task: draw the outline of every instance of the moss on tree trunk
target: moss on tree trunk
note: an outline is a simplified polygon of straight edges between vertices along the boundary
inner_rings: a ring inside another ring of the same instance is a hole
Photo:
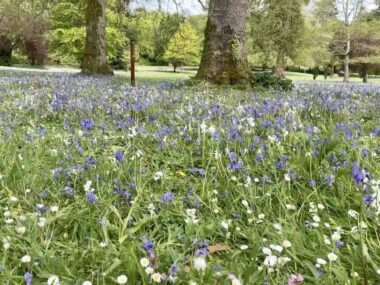
[[[86,0],[87,7],[86,8],[86,38],[85,43],[84,56],[82,66],[82,73],[90,75],[95,74],[100,74],[109,75],[114,73],[107,62],[106,51],[106,16],[105,12],[106,4],[106,0]]]
[[[205,40],[203,53],[200,66],[196,78],[219,84],[237,84],[250,82],[251,77],[246,65],[245,33],[246,21],[249,10],[249,0],[211,0],[209,6],[208,18],[205,31]]]

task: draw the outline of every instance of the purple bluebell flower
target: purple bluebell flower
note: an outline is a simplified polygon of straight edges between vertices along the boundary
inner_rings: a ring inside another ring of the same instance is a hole
[[[313,126],[309,124],[306,126],[306,132],[308,133],[312,133],[314,130]]]
[[[149,253],[153,253],[154,251],[154,246],[151,240],[146,237],[142,237],[141,239],[143,242],[142,248]]]
[[[238,163],[237,161],[234,161],[232,162],[228,165],[227,170],[230,171],[238,170],[242,169],[243,166],[242,163]]]
[[[343,247],[344,246],[344,242],[341,240],[337,240],[336,243],[336,247],[339,248]]]
[[[163,194],[161,198],[161,201],[165,203],[165,204],[169,204],[174,201],[175,197],[173,193],[171,192],[167,192]]]
[[[279,170],[283,168],[283,163],[279,160],[277,160],[275,164],[276,169]]]
[[[86,162],[89,164],[93,164],[92,165],[96,164],[96,161],[94,157],[92,156],[90,156],[86,158]]]
[[[328,186],[332,186],[333,182],[334,184],[335,177],[332,175],[328,175],[325,179],[325,181]]]
[[[198,256],[201,255],[207,255],[208,253],[208,245],[209,245],[208,241],[202,241],[204,242],[199,242],[197,245],[196,255]],[[197,240],[193,241],[196,242],[196,241]]]
[[[193,174],[197,174],[197,173],[201,176],[205,176],[206,173],[204,169],[202,168],[193,168],[189,171]]]
[[[92,191],[88,191],[90,192],[87,192],[85,196],[86,196],[87,200],[90,204],[94,204],[97,200],[97,199],[95,195]]]
[[[120,151],[117,151],[115,154],[115,158],[117,162],[120,162],[124,160],[124,153]]]
[[[83,120],[80,123],[80,124],[82,128],[82,129],[87,131],[93,129],[94,127],[94,125],[91,119],[89,118],[87,118]]]
[[[368,149],[363,149],[362,152],[361,151],[363,157],[364,157],[368,156],[370,152],[369,151]]]
[[[364,174],[362,170],[359,169],[359,165],[356,161],[353,166],[352,175],[356,185],[358,187],[360,186],[364,178]]]
[[[70,195],[74,195],[74,189],[72,187],[68,186],[66,186],[63,191],[64,191],[65,194]]]
[[[27,272],[24,274],[24,279],[26,283],[26,285],[32,285],[32,283],[33,275],[31,273]]]
[[[264,158],[261,154],[257,154],[256,156],[256,160],[260,162],[261,162],[265,159]]]
[[[214,141],[218,141],[220,137],[220,132],[219,131],[215,131],[213,134],[213,139]]]
[[[375,127],[372,133],[372,136],[375,138],[377,138],[379,133],[379,127]]]
[[[172,277],[176,277],[178,273],[179,269],[179,266],[176,264],[172,264],[169,269],[168,271],[168,275]]]
[[[367,206],[371,206],[374,200],[374,197],[371,195],[365,195],[363,199],[364,204]]]

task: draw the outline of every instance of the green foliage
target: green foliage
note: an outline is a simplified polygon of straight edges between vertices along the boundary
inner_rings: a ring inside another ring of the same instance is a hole
[[[85,22],[84,13],[80,10],[78,6],[70,2],[62,2],[64,3],[59,3],[55,5],[52,9],[50,13],[50,25],[53,30],[58,29],[67,29],[84,26]]]
[[[196,34],[193,28],[188,22],[183,22],[180,26],[178,30],[170,40],[167,47],[163,57],[166,61],[170,62],[173,66],[175,71],[178,66],[186,64],[186,65],[190,65],[199,63],[199,46],[197,45],[198,39]]]
[[[163,57],[169,41],[178,30],[180,26],[184,19],[176,15],[166,15],[160,22],[155,32],[154,37],[155,35],[154,44],[154,57],[157,62],[162,62],[164,61]]]
[[[49,36],[50,44],[50,57],[52,62],[70,65],[77,65],[82,62],[86,30],[83,8],[80,2],[60,2],[53,7],[49,17],[51,28]],[[108,8],[107,13],[106,42],[108,60],[112,60],[116,57],[119,50],[123,50],[126,44],[126,39],[122,25],[122,20],[119,15],[109,9]]]
[[[287,56],[294,57],[296,53],[302,33],[304,25],[303,15],[301,9],[302,5],[300,0],[267,0],[254,5],[251,17],[251,31],[252,41],[254,45],[254,51],[264,53],[264,58],[269,58],[271,52],[275,51],[278,54],[282,49]]]
[[[135,42],[138,47],[139,54],[142,58],[150,60],[155,62],[155,57],[154,48],[156,39],[155,35],[157,27],[157,22],[159,22],[163,19],[164,15],[162,13],[150,12],[143,9],[139,9],[132,16],[127,18],[126,21],[125,27],[129,40]]]
[[[294,86],[291,80],[287,79],[282,79],[276,76],[269,72],[258,72],[254,74],[255,82],[256,86],[265,88],[270,89],[288,91],[292,90]]]

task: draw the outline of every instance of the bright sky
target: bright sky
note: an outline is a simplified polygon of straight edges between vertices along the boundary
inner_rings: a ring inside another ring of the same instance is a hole
[[[164,11],[173,12],[171,13],[179,12],[183,13],[187,15],[193,15],[203,13],[205,13],[200,5],[197,0],[160,0],[161,4],[161,9]],[[159,0],[136,0],[130,5],[132,9],[139,7],[144,7],[148,9],[155,10],[159,9],[159,3],[158,5]],[[376,8],[375,0],[364,0],[364,5],[367,10],[372,10]],[[312,7],[316,0],[311,0],[309,6]],[[337,0],[338,3],[342,0]],[[206,2],[205,0],[201,1]]]
[[[197,0],[161,0],[161,10],[166,11],[172,12],[174,13],[178,11],[187,15],[193,15],[197,14],[204,13],[202,7]],[[137,7],[144,7],[148,9],[157,10],[159,7],[158,0],[136,0],[129,6],[133,9]],[[177,7],[175,3],[178,3]]]

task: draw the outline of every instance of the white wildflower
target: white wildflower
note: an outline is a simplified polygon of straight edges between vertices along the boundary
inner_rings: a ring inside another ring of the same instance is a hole
[[[127,283],[128,279],[129,278],[125,275],[121,275],[116,278],[116,283],[120,284],[122,285]]]

